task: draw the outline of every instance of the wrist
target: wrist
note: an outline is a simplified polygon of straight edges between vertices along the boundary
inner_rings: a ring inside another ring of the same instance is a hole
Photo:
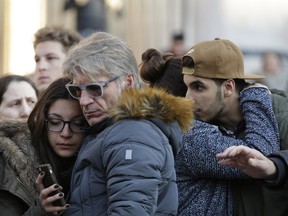
[[[265,179],[269,181],[272,181],[276,179],[278,175],[277,176],[278,172],[277,167],[275,165],[273,161],[269,160],[268,163],[269,163],[268,167],[269,167],[266,171],[266,175]]]

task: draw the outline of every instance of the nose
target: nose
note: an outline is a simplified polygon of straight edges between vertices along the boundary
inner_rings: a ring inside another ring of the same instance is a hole
[[[187,100],[188,99],[194,100],[194,98],[193,94],[191,90],[187,89],[186,96]]]
[[[86,106],[92,103],[93,103],[93,97],[92,99],[86,90],[82,90],[81,93],[81,95],[79,101],[81,107],[84,106]]]
[[[36,71],[40,71],[39,72],[47,69],[47,63],[44,59],[40,58],[36,63]]]
[[[28,118],[28,117],[30,114],[32,110],[32,109],[28,104],[25,99],[24,101],[23,99],[20,111],[20,118]]]
[[[62,137],[68,137],[72,136],[73,132],[72,132],[68,123],[66,123],[65,122],[64,127],[60,134]]]

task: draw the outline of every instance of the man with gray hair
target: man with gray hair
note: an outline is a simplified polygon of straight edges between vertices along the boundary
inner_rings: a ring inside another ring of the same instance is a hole
[[[71,96],[78,99],[84,115],[91,127],[86,131],[86,137],[80,150],[72,174],[70,196],[68,200],[70,207],[55,207],[53,211],[65,210],[63,215],[142,215],[176,215],[178,204],[178,195],[174,165],[174,156],[178,151],[182,132],[187,131],[192,121],[193,102],[187,99],[175,97],[161,90],[150,88],[140,88],[141,84],[136,61],[131,49],[120,39],[110,34],[102,32],[97,32],[86,38],[70,50],[63,65],[65,74],[74,81],[66,86]]]

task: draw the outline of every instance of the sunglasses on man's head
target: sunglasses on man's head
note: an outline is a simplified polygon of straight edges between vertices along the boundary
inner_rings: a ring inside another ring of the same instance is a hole
[[[92,83],[91,83],[84,85],[77,85],[68,83],[65,86],[71,96],[76,99],[80,99],[82,91],[85,90],[86,90],[89,96],[93,98],[98,98],[103,96],[103,88],[107,86],[107,84],[119,78],[121,76],[118,76],[104,82]]]

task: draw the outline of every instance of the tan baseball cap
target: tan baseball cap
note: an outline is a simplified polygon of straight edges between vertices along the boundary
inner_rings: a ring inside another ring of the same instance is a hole
[[[226,79],[263,79],[264,76],[253,74],[244,74],[244,60],[243,55],[240,49],[235,44],[228,40],[216,38],[214,40],[201,42],[194,45],[182,58],[188,57],[192,58],[194,63],[194,68],[184,67],[182,73],[199,77],[207,78]]]

